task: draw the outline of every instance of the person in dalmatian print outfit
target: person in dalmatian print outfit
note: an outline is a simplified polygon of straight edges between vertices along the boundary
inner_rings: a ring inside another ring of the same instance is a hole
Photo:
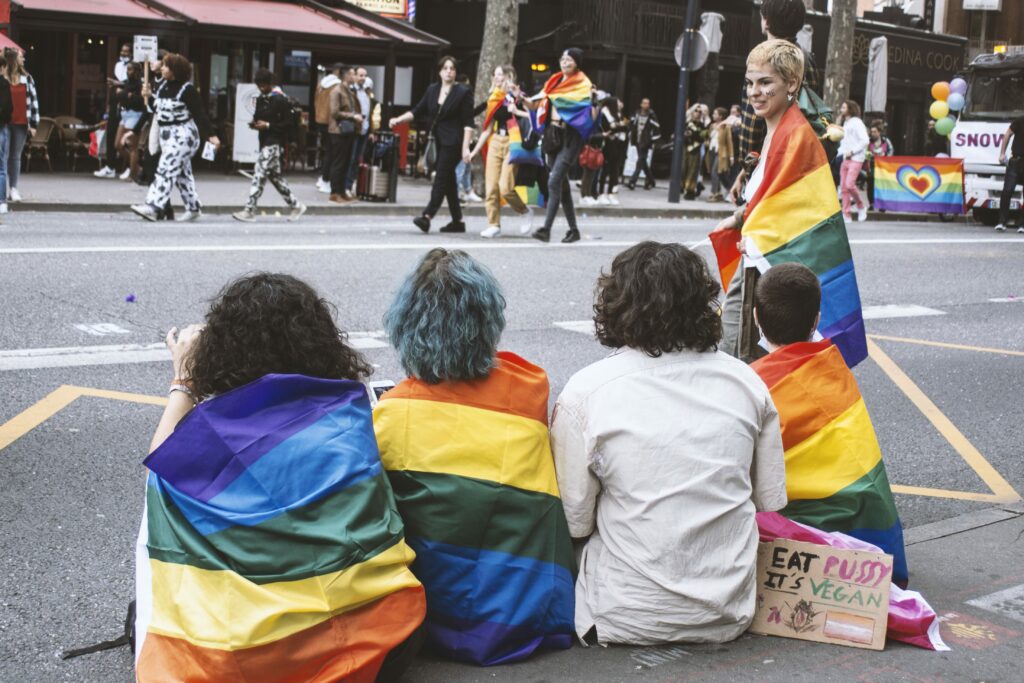
[[[159,126],[159,140],[161,155],[155,178],[149,187],[145,204],[132,205],[132,210],[148,221],[157,221],[160,207],[167,205],[173,188],[177,186],[187,211],[178,221],[195,221],[201,214],[201,206],[192,172],[191,159],[200,148],[201,140],[207,140],[217,148],[221,142],[212,132],[211,123],[195,86],[191,82],[191,65],[184,56],[177,54],[166,54],[161,69],[163,82],[153,94],[148,83],[144,84],[142,93],[154,112],[155,124]]]

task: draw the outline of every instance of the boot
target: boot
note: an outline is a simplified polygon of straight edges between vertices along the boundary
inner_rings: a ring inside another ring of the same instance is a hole
[[[414,219],[413,222],[423,233],[428,233],[430,229],[431,221],[430,216],[423,215]]]
[[[561,241],[563,243],[572,243],[581,240],[581,235],[578,229],[570,229]]]
[[[535,239],[539,240],[543,242],[550,242],[550,229],[546,228],[541,228],[530,235]]]
[[[453,220],[446,225],[440,228],[439,232],[444,233],[465,233],[466,229],[465,222]]]

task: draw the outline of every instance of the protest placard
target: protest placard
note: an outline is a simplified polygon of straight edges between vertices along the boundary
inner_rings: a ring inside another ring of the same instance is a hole
[[[750,632],[870,649],[883,650],[885,641],[892,570],[892,556],[881,553],[847,550],[777,538],[774,542],[759,544],[757,571],[757,604]]]
[[[133,35],[133,61],[141,63],[148,63],[156,60],[158,55],[158,37],[147,35]]]

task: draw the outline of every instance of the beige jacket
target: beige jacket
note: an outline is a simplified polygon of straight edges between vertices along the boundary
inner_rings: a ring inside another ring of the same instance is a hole
[[[328,132],[330,134],[341,134],[342,132],[339,122],[343,120],[352,120],[356,127],[349,133],[354,134],[359,131],[360,127],[354,120],[354,116],[361,113],[358,100],[348,87],[342,83],[330,90]]]

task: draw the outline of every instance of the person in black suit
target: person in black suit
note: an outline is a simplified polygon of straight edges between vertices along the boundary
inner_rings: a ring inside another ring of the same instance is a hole
[[[474,128],[472,93],[468,87],[455,83],[457,63],[452,56],[444,56],[438,63],[440,81],[430,85],[421,99],[412,110],[389,120],[390,128],[417,118],[430,120],[430,130],[435,139],[436,151],[435,174],[430,201],[420,217],[415,218],[413,223],[425,233],[429,232],[431,221],[446,197],[452,221],[439,230],[444,233],[462,233],[466,231],[458,196],[455,170],[461,159],[470,155],[470,144]]]

